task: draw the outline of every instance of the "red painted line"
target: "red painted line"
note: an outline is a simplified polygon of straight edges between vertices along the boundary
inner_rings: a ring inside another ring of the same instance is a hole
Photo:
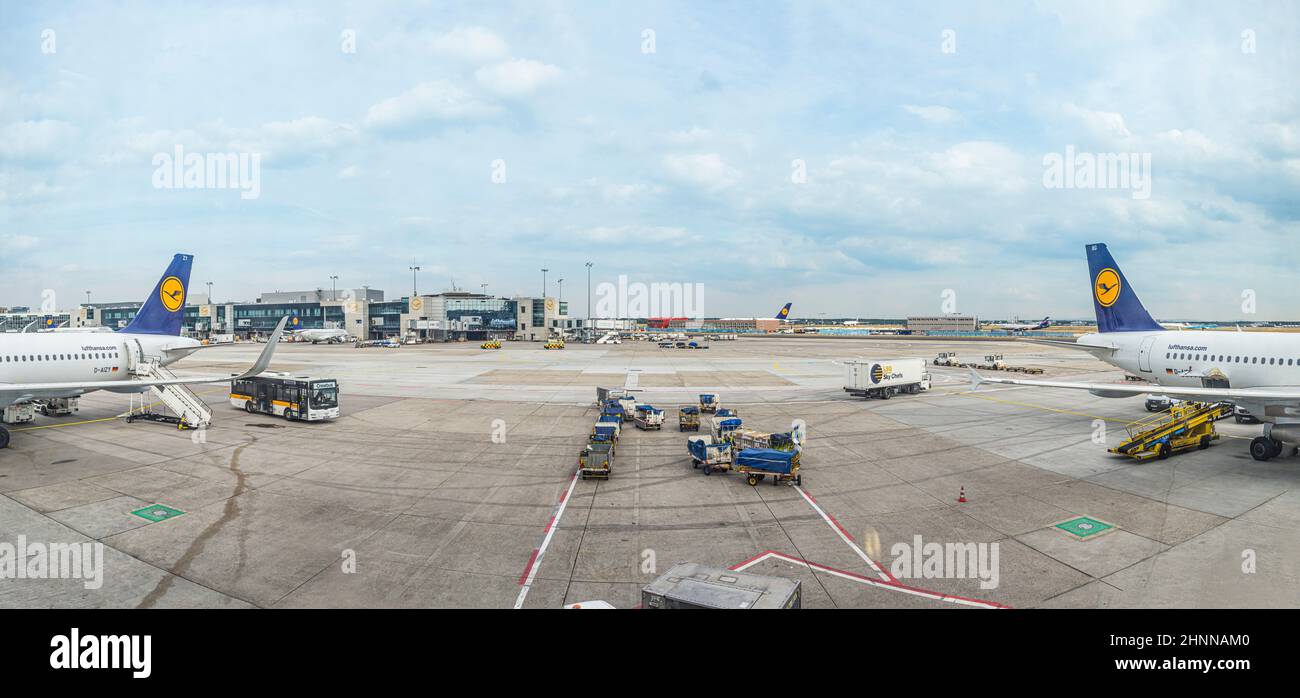
[[[940,601],[947,599],[957,600],[1005,609],[1013,609],[1011,606],[990,601],[940,592],[934,590],[902,584],[896,580],[892,581],[885,581],[864,576],[860,574],[809,561],[774,551],[768,551],[732,566],[732,570],[762,558],[769,556],[806,567],[848,576],[870,586],[886,587],[921,593]]]
[[[534,549],[518,581],[518,585],[522,586],[525,582],[530,572],[539,552],[539,549]]]
[[[543,533],[549,532],[552,526],[555,522],[555,517],[553,514],[552,516],[543,530]]]
[[[768,555],[780,555],[774,551],[767,550],[741,562],[731,566],[729,569],[733,570],[733,571],[748,564],[752,563]]]

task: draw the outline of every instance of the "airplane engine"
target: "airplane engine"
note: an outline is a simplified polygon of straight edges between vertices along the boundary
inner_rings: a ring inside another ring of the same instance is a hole
[[[1300,445],[1300,424],[1291,423],[1289,424],[1281,424],[1265,423],[1263,431],[1264,436],[1289,445]]]

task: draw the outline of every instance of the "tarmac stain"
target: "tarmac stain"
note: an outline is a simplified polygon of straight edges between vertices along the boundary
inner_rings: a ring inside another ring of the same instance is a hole
[[[154,589],[138,604],[136,608],[151,608],[173,585],[177,577],[187,570],[197,556],[202,552],[208,541],[224,528],[228,523],[239,517],[240,509],[237,497],[247,491],[246,475],[240,468],[240,457],[244,449],[257,442],[256,437],[250,437],[251,440],[235,448],[231,456],[229,468],[236,476],[236,486],[230,497],[226,500],[222,516],[207,526],[194,540],[177,561],[169,570],[170,574],[161,579]],[[245,541],[241,535],[239,542],[239,559],[236,578],[242,573],[246,560]]]

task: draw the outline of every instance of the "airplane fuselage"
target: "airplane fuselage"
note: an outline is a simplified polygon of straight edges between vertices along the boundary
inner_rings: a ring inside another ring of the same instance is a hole
[[[1078,339],[1078,344],[1115,347],[1116,351],[1109,356],[1101,356],[1103,361],[1161,386],[1172,387],[1208,387],[1241,388],[1300,386],[1300,334],[1255,332],[1187,331],[1121,332],[1084,335]],[[1265,418],[1262,407],[1253,409],[1244,401],[1238,401],[1260,418]]]
[[[116,381],[126,380],[133,361],[156,357],[160,365],[168,365],[200,348],[199,341],[179,336],[96,332],[54,332],[50,333],[0,333],[0,385],[15,384]],[[37,398],[76,397],[91,389],[80,388],[72,390],[56,390],[11,394],[0,391],[0,403],[5,405]]]

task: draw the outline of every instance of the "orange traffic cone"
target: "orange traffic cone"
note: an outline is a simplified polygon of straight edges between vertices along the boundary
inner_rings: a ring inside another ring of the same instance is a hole
[[[957,500],[960,503],[966,503],[967,499],[964,493],[964,486],[962,486],[960,490],[959,496]]]

